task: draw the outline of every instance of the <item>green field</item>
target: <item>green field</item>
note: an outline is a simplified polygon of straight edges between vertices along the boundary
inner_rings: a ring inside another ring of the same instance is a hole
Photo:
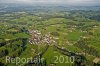
[[[54,64],[57,66],[71,66],[75,64],[73,63],[64,63],[66,62],[66,58],[70,58],[71,54],[69,57],[67,54],[63,54],[62,52],[67,53],[67,51],[63,51],[63,49],[62,49],[58,51],[56,50],[58,49],[53,46],[56,45],[67,50],[68,50],[69,53],[77,53],[82,54],[79,56],[83,56],[86,58],[85,63],[86,66],[92,66],[93,64],[93,60],[96,58],[100,59],[100,21],[99,21],[95,19],[90,19],[91,12],[95,14],[91,16],[95,16],[98,12],[99,14],[100,12],[84,11],[68,11],[64,12],[56,12],[58,13],[52,12],[49,13],[49,12],[45,14],[44,12],[39,12],[33,15],[32,16],[33,12],[29,13],[30,12],[20,12],[22,13],[17,12],[0,15],[0,54],[0,64],[9,66],[18,66],[14,63],[6,63],[5,59],[7,55],[13,58],[19,57],[22,58],[27,58],[31,57],[33,58],[40,53],[42,53],[44,50],[45,52],[43,53],[41,58],[45,60],[46,60],[46,65],[49,66],[51,65],[49,64]],[[61,61],[63,60],[58,58],[63,56],[64,60],[63,62],[58,62]],[[28,63],[18,63],[23,66]],[[55,63],[56,59],[54,58],[58,57],[57,63]],[[46,51],[44,49],[48,46],[49,46]],[[98,63],[100,63],[99,61]]]

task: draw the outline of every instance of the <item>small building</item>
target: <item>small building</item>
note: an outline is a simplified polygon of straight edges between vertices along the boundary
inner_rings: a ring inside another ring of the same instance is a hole
[[[50,66],[57,66],[54,64],[50,64]]]
[[[93,60],[94,66],[100,66],[100,59],[99,58],[96,58]]]

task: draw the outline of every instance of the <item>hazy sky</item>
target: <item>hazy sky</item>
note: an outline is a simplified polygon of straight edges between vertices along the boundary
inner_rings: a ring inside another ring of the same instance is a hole
[[[77,5],[99,5],[100,4],[100,0],[0,0],[0,3],[25,3],[29,4],[36,3],[49,3],[60,4],[64,4]]]

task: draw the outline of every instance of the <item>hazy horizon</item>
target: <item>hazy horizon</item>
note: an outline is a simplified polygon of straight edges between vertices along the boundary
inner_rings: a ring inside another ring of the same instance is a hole
[[[61,4],[72,5],[76,5],[80,6],[78,5],[83,6],[92,6],[99,5],[100,7],[100,0],[0,0],[0,3],[3,4],[7,3],[8,4],[12,3],[21,4],[33,4],[37,3],[42,4]]]

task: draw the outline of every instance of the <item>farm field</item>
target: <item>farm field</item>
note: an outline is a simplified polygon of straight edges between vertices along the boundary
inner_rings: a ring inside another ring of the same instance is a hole
[[[56,11],[48,11],[42,10],[34,13],[34,11],[22,11],[10,12],[4,13],[4,14],[0,12],[0,66],[96,66],[93,64],[96,64],[98,66],[100,65],[100,21],[99,19],[100,15],[100,11],[91,11],[77,10],[65,11],[67,10],[60,11],[62,10]],[[6,63],[6,57],[8,56],[15,59],[16,57],[23,58],[32,58],[32,60],[37,59],[38,59],[34,64],[34,62],[30,64],[30,61],[26,63],[20,62],[18,64],[14,63]],[[99,58],[99,62],[98,60]]]

